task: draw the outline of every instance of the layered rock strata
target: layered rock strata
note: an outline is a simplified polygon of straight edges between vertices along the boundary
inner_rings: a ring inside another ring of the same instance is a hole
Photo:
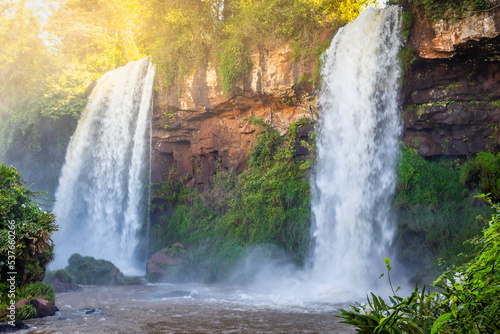
[[[217,69],[209,63],[199,69],[182,84],[161,90],[155,97],[153,136],[153,181],[163,181],[172,180],[203,189],[210,185],[215,174],[219,168],[232,169],[239,173],[247,168],[250,149],[259,130],[250,122],[249,117],[261,118],[284,135],[291,124],[304,118],[314,120],[317,116],[316,99],[312,77],[317,65],[317,57],[313,56],[307,59],[293,60],[290,45],[286,44],[274,50],[257,50],[251,55],[252,65],[246,77],[237,82],[232,92],[227,96],[222,90],[221,79]],[[304,154],[304,148],[298,147],[300,154]]]
[[[413,49],[415,57],[403,80],[402,99],[404,121],[403,142],[417,147],[419,155],[428,156],[451,155],[457,156],[473,154],[485,150],[498,150],[500,143],[498,128],[500,121],[500,8],[495,8],[478,16],[474,16],[459,20],[433,22],[414,13],[414,24],[411,31],[409,44]]]

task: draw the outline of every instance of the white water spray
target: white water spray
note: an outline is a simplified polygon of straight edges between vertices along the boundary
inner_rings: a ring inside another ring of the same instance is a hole
[[[139,242],[139,234],[146,216],[143,194],[148,192],[144,189],[145,178],[144,170],[147,153],[147,133],[150,122],[154,76],[154,68],[149,58],[145,58],[105,74],[97,83],[91,94],[89,102],[79,121],[77,128],[70,142],[56,195],[55,211],[60,229],[55,235],[55,257],[54,267],[59,268],[66,266],[70,255],[77,253],[111,261],[126,273],[133,273],[138,270],[134,266],[134,254]]]
[[[400,36],[400,7],[391,7],[381,10],[370,8],[336,34],[329,49],[325,52],[324,65],[322,69],[323,87],[319,101],[321,113],[320,122],[320,133],[317,143],[318,161],[312,181],[313,198],[312,202],[314,250],[313,259],[313,278],[320,283],[333,284],[340,288],[351,290],[362,290],[370,288],[370,284],[384,271],[384,258],[388,256],[387,247],[391,242],[393,233],[390,205],[396,182],[395,164],[398,152],[398,141],[401,129],[397,106],[398,84],[400,72],[398,53],[402,44]]]

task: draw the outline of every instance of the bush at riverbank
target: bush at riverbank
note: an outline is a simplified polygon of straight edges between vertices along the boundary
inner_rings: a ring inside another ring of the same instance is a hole
[[[4,310],[14,302],[25,298],[30,300],[40,298],[46,299],[50,301],[54,301],[54,293],[52,289],[40,282],[44,277],[46,267],[53,257],[53,244],[50,236],[57,228],[54,215],[49,211],[41,207],[37,200],[40,193],[36,193],[23,186],[23,181],[19,172],[13,167],[7,167],[3,162],[0,166],[0,221],[1,225],[0,234],[0,288],[1,292],[0,309]],[[18,315],[18,319],[31,317],[34,309],[26,307]],[[0,318],[6,317],[6,312],[0,312]],[[9,274],[13,271],[17,274]]]

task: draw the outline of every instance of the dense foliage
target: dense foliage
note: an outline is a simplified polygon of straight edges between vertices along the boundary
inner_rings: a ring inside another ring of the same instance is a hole
[[[296,57],[310,53],[318,46],[321,32],[344,24],[354,19],[364,7],[375,2],[371,0],[334,1],[330,0],[259,0],[255,1],[237,0],[186,1],[170,0],[145,0],[145,23],[139,34],[141,43],[145,46],[145,52],[152,55],[159,69],[159,74],[165,86],[170,86],[187,74],[193,72],[197,65],[209,62],[218,66],[221,75],[224,92],[228,93],[237,79],[247,72],[250,63],[250,53],[252,48],[261,47],[280,41],[288,41],[292,43]]]
[[[472,15],[477,15],[492,7],[495,1],[483,0],[396,0],[388,2],[392,4],[413,4],[418,10],[422,12],[428,17],[434,20],[445,19],[452,19],[463,18]]]
[[[183,188],[175,184],[162,186],[156,192],[156,196],[173,202],[176,206],[176,210],[172,217],[164,216],[161,224],[152,226],[151,241],[152,252],[179,241],[189,248],[190,265],[177,275],[182,275],[188,278],[213,280],[224,277],[245,252],[253,246],[263,245],[268,255],[273,256],[279,247],[297,264],[302,264],[309,245],[310,203],[309,185],[307,174],[311,161],[303,161],[293,155],[298,122],[291,127],[288,137],[282,139],[277,131],[258,119],[252,119],[262,130],[250,154],[250,167],[238,177],[233,172],[220,168],[214,179],[214,185],[210,191],[202,193],[192,188]]]
[[[9,305],[10,301],[8,297],[9,285],[7,279],[12,277],[7,272],[15,272],[16,301],[24,298],[31,299],[43,297],[50,300],[54,300],[54,294],[51,288],[40,282],[44,277],[46,267],[53,257],[53,247],[51,235],[57,228],[54,215],[49,211],[42,209],[36,198],[37,193],[32,192],[29,188],[24,188],[21,176],[14,167],[6,167],[3,162],[0,166],[0,285],[1,294],[0,305],[0,321],[5,315],[4,309]],[[32,308],[26,307],[19,317],[32,315]]]
[[[428,281],[438,275],[441,270],[435,265],[427,269],[422,268],[427,265],[436,263],[439,257],[453,264],[456,260],[456,254],[469,251],[470,247],[462,245],[464,241],[480,233],[483,224],[475,218],[479,215],[488,216],[491,209],[481,201],[477,200],[474,196],[479,194],[478,190],[471,184],[465,184],[461,182],[461,172],[471,163],[467,163],[462,167],[459,161],[433,161],[427,160],[420,156],[413,147],[404,147],[402,151],[398,165],[398,181],[394,203],[395,209],[398,213],[398,227],[396,240],[399,245],[399,254],[404,262],[421,267],[421,277]]]
[[[424,287],[421,291],[416,287],[414,292],[409,296],[404,298],[395,295],[389,299],[391,303],[386,303],[383,298],[372,295],[368,300],[368,305],[360,304],[353,306],[351,311],[341,310],[341,317],[348,323],[355,325],[360,333],[498,333],[500,329],[500,323],[498,315],[500,311],[500,272],[498,268],[500,257],[500,206],[487,200],[493,206],[494,212],[482,236],[474,238],[469,242],[475,249],[474,256],[461,265],[447,270],[435,281],[434,286],[438,291],[432,293]],[[386,262],[389,273],[391,269],[388,258]]]
[[[486,194],[490,194],[493,201],[496,202],[500,202],[500,153],[495,155],[494,153],[488,152],[479,152],[474,158],[467,161],[461,171],[461,183],[474,187],[480,187],[481,191]]]
[[[47,1],[46,6],[37,12],[25,1],[8,0],[3,2],[0,8],[0,47],[2,51],[0,55],[0,159],[15,165],[22,171],[24,177],[41,189],[45,189],[53,193],[64,159],[65,148],[76,125],[76,121],[86,105],[86,91],[90,84],[104,73],[138,57],[137,47],[133,44],[123,44],[122,30],[112,29],[113,24],[125,30],[131,23],[125,24],[117,19],[123,15],[122,21],[131,18],[115,8],[121,3],[117,1],[106,1],[99,5],[100,1],[79,1],[75,0]],[[48,10],[53,14],[47,19],[40,16]]]
[[[5,282],[7,277],[6,273],[10,271],[9,264],[11,259],[8,258],[10,246],[15,245],[15,270],[18,274],[18,281],[20,285],[25,285],[42,280],[47,264],[52,260],[53,254],[52,234],[57,228],[54,215],[49,211],[42,209],[36,198],[37,193],[32,192],[29,188],[24,188],[21,176],[14,167],[6,167],[3,162],[0,166],[0,217],[1,227],[0,231],[1,281]],[[12,245],[9,231],[15,231],[14,243]],[[13,222],[13,230],[9,222]]]
[[[64,270],[60,270],[50,274],[49,281],[55,279],[56,277],[62,282],[74,282],[78,284],[89,285],[122,285],[139,284],[140,282],[139,277],[126,277],[121,272],[114,264],[109,261],[101,259],[96,259],[90,256],[82,256],[78,254],[73,254],[68,260],[68,265]]]

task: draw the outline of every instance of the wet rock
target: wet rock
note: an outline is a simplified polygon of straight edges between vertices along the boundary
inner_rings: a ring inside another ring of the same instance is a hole
[[[15,303],[15,307],[18,308],[20,307],[28,304],[33,305],[36,311],[36,318],[40,318],[48,316],[53,316],[58,310],[54,302],[51,302],[47,300],[43,299],[35,299],[31,300],[25,299],[21,299]]]
[[[83,290],[80,286],[75,283],[71,282],[63,282],[59,280],[56,278],[51,284],[51,286],[57,294],[58,293],[65,292]]]
[[[171,298],[186,297],[191,296],[191,292],[182,290],[175,290],[177,291],[172,291],[162,295],[157,296],[154,298],[160,298],[158,299],[165,298]]]
[[[84,311],[85,309],[85,314],[100,314],[101,309],[99,308],[85,308]]]
[[[47,300],[43,299],[35,299],[30,301],[30,304],[34,306],[36,310],[36,318],[40,318],[55,315],[57,311],[59,311],[54,302],[51,302]]]
[[[179,243],[175,243],[169,247],[162,249],[156,253],[147,261],[146,266],[146,277],[149,281],[154,282],[160,281],[163,277],[169,266],[179,266],[185,263],[187,256],[187,249],[183,244]]]
[[[78,254],[73,254],[68,261],[69,265],[66,267],[66,271],[72,276],[77,284],[88,285],[119,285],[124,284],[126,280],[124,276],[116,266],[109,261],[101,259],[96,259],[90,256],[82,256]]]
[[[22,299],[20,300],[15,303],[15,307],[18,308],[22,306],[30,303],[31,302],[27,299]]]
[[[29,327],[29,326],[25,324],[20,320],[15,320],[13,324],[13,325],[7,322],[1,322],[0,325],[0,333],[6,333],[15,332],[21,330],[30,328]]]
[[[434,21],[424,16],[423,11],[416,11],[412,14],[416,16],[413,21],[414,23],[412,30],[411,45],[418,53],[420,57],[429,59],[446,58],[453,57],[459,48],[473,41],[478,41],[494,38],[500,34],[500,26],[498,23],[500,19],[500,8],[496,7],[491,10],[482,12],[480,15],[473,15],[460,19],[440,20]]]

